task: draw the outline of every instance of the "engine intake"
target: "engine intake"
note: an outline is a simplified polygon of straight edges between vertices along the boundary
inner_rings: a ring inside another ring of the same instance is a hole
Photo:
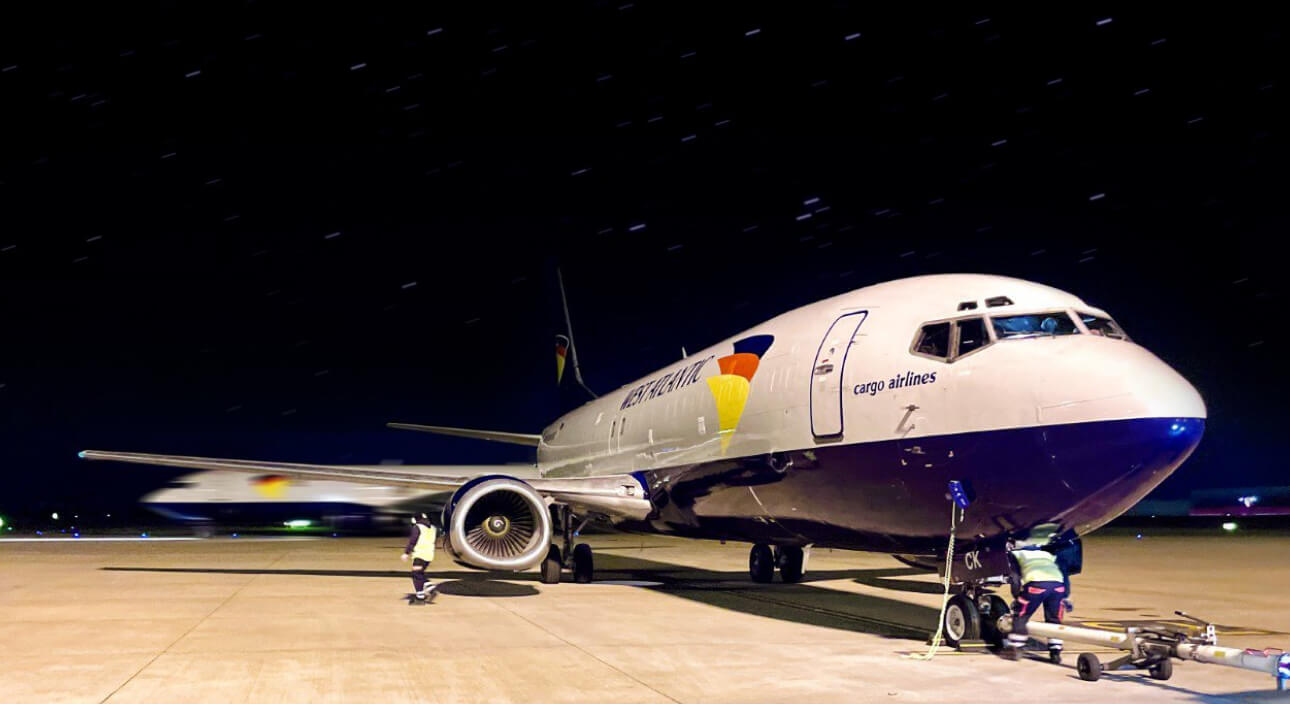
[[[527,483],[510,477],[494,476],[475,479],[460,488],[445,507],[444,524],[447,531],[447,545],[458,561],[468,566],[482,569],[519,571],[533,567],[546,556],[552,535],[552,524],[549,511],[543,497]]]

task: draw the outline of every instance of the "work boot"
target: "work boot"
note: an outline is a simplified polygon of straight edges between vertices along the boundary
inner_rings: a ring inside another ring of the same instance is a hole
[[[1011,645],[1005,645],[998,653],[999,657],[1006,660],[1017,661],[1019,656],[1017,648]]]
[[[438,585],[432,585],[427,587],[427,591],[426,598],[427,602],[433,602],[438,594]]]

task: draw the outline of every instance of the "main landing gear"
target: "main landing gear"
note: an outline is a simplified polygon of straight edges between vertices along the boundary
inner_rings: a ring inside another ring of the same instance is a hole
[[[574,529],[574,515],[565,507],[557,505],[556,509],[558,522],[562,529],[563,547],[551,545],[540,567],[540,582],[546,584],[557,584],[561,581],[562,569],[571,569],[575,583],[591,583],[594,575],[594,562],[591,547],[584,543],[574,544],[574,538],[588,522],[584,520]]]
[[[768,583],[772,581],[776,568],[780,571],[781,580],[786,583],[795,583],[800,581],[805,571],[806,548],[794,546],[776,546],[772,548],[765,544],[755,544],[751,549],[749,557],[749,571],[751,579],[758,583]]]

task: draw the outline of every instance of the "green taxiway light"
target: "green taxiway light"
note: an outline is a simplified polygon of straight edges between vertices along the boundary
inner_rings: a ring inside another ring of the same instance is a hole
[[[309,527],[312,525],[312,521],[304,519],[297,519],[284,522],[283,525],[292,528],[300,528]]]
[[[1222,529],[1229,532],[1234,531],[1238,528],[1238,524],[1234,522],[1226,522],[1222,524]]]

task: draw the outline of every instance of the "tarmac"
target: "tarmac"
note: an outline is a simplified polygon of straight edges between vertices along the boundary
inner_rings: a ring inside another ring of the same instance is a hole
[[[431,569],[442,593],[431,606],[408,606],[409,583],[398,538],[240,539],[30,542],[0,540],[0,701],[9,702],[581,702],[598,704],[844,702],[1159,702],[1290,701],[1265,674],[1177,661],[1172,680],[1162,683],[1132,670],[1091,683],[1077,679],[1073,663],[1083,648],[1070,642],[1063,666],[1033,657],[1009,662],[976,647],[942,651],[928,663],[905,657],[925,649],[940,606],[940,584],[884,555],[815,550],[803,584],[753,584],[747,577],[748,545],[621,535],[587,536],[596,551],[596,582],[542,585],[534,573],[495,575],[469,571],[440,555]],[[1092,535],[1085,543],[1085,573],[1073,580],[1074,620],[1110,628],[1114,622],[1170,620],[1179,608],[1221,623],[1220,643],[1244,647],[1290,647],[1290,617],[1281,588],[1290,582],[1290,537],[1239,533],[1215,535]]]

